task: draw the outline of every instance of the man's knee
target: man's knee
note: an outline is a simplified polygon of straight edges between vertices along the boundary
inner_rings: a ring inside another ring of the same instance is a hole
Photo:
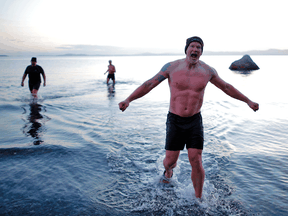
[[[196,149],[188,149],[188,155],[189,161],[192,167],[194,166],[195,167],[200,167],[202,164],[202,150]]]
[[[192,167],[193,169],[193,167],[198,168],[200,168],[202,165],[202,161],[197,158],[190,159],[189,157],[189,161]]]
[[[178,159],[180,151],[172,151],[166,150],[166,155],[164,161],[163,160],[164,166],[170,166],[175,165]]]

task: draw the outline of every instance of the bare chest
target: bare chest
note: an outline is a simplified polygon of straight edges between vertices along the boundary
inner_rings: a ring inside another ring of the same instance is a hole
[[[114,71],[115,69],[113,65],[109,65],[108,67],[109,71]]]
[[[179,71],[174,72],[170,75],[169,82],[170,88],[173,88],[173,90],[183,91],[186,90],[190,90],[196,92],[200,92],[204,90],[211,77],[210,74],[203,70],[191,70],[189,71],[185,70],[181,70]]]

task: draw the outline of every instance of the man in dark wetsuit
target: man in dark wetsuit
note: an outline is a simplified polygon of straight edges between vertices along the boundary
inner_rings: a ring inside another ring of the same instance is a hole
[[[22,78],[21,86],[24,86],[24,81],[28,73],[29,81],[29,88],[34,98],[37,98],[37,93],[40,87],[41,81],[40,73],[41,74],[42,74],[44,81],[43,86],[46,86],[46,77],[44,71],[41,66],[37,65],[37,61],[36,57],[32,57],[31,60],[31,65],[27,66]]]
[[[115,85],[115,74],[113,73],[116,73],[116,70],[114,65],[112,65],[112,61],[110,59],[109,61],[108,70],[104,73],[105,75],[108,71],[107,82],[107,86],[110,79],[114,80],[113,81],[113,85]]]
[[[131,102],[145,95],[160,83],[167,78],[170,89],[170,103],[169,112],[167,117],[166,140],[166,156],[163,162],[165,169],[163,177],[165,181],[169,181],[173,174],[173,170],[176,166],[180,151],[184,149],[185,144],[188,151],[188,156],[192,169],[191,178],[195,192],[196,198],[201,198],[204,183],[205,173],[202,163],[202,154],[204,138],[203,133],[202,117],[200,111],[203,101],[204,91],[209,81],[228,95],[234,98],[245,102],[249,107],[255,111],[259,110],[259,105],[248,98],[230,84],[221,79],[215,69],[201,61],[199,59],[202,54],[204,44],[201,38],[197,37],[192,37],[187,39],[185,49],[186,58],[178,60],[168,63],[162,67],[161,71],[152,78],[141,85],[125,100],[119,103],[120,110],[125,111]]]

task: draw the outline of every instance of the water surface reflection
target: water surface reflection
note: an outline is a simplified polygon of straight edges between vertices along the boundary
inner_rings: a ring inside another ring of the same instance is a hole
[[[43,134],[43,133],[45,130],[44,124],[48,118],[49,121],[50,119],[46,116],[41,114],[42,111],[46,112],[46,111],[45,107],[40,104],[36,103],[31,103],[29,104],[30,108],[30,113],[27,119],[28,119],[28,122],[26,122],[23,128],[23,132],[26,136],[30,136],[34,138],[33,144],[36,145],[38,145],[44,142],[42,138]],[[26,109],[24,107],[24,114],[26,113]]]
[[[108,96],[109,99],[115,97],[115,86],[111,84],[109,84],[108,86],[107,84]]]

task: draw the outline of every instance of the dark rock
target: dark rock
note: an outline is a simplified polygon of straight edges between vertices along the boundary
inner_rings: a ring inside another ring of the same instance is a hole
[[[249,55],[245,55],[240,59],[235,61],[231,64],[229,68],[230,70],[239,71],[247,71],[258,70],[259,68],[253,61]]]

